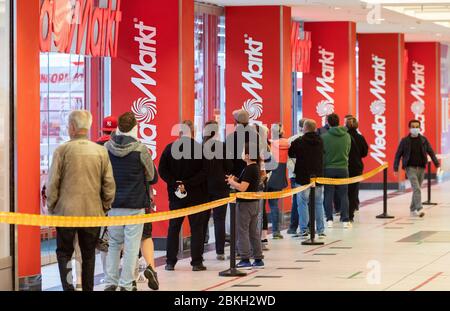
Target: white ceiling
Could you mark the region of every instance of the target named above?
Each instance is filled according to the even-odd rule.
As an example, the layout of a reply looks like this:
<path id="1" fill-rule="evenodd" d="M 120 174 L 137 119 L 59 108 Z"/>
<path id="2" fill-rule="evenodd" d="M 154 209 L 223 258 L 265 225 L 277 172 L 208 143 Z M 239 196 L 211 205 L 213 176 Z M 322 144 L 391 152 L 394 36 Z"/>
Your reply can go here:
<path id="1" fill-rule="evenodd" d="M 206 0 L 205 2 L 211 3 L 223 6 L 246 5 L 284 5 L 291 6 L 293 18 L 297 20 L 308 21 L 353 21 L 357 23 L 357 32 L 364 33 L 371 33 L 396 32 L 405 33 L 406 41 L 437 41 L 450 43 L 450 0 L 423 0 L 419 1 L 409 0 L 367 0 L 363 1 L 355 0 L 242 0 Z M 375 12 L 373 5 L 369 2 L 382 3 L 379 16 L 374 14 L 370 15 L 369 12 Z M 437 21 L 444 22 L 448 27 L 436 24 Z M 367 19 L 368 15 L 373 17 L 369 23 Z"/>

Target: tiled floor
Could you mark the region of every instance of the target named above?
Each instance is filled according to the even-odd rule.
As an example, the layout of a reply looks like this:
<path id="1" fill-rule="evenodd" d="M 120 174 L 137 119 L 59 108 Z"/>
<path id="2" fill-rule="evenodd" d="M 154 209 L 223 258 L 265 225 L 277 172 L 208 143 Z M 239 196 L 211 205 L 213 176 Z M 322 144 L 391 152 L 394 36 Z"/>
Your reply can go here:
<path id="1" fill-rule="evenodd" d="M 285 240 L 270 240 L 270 250 L 265 253 L 265 270 L 250 271 L 246 277 L 238 278 L 226 278 L 218 276 L 219 272 L 226 269 L 230 263 L 216 261 L 214 251 L 205 254 L 205 264 L 209 270 L 204 272 L 192 272 L 188 259 L 180 260 L 174 272 L 164 271 L 164 266 L 160 266 L 157 270 L 160 281 L 160 290 L 279 290 L 429 290 L 450 290 L 450 195 L 447 191 L 450 186 L 450 182 L 446 182 L 433 186 L 433 198 L 439 205 L 428 208 L 424 219 L 413 218 L 409 216 L 409 202 L 411 193 L 404 193 L 389 199 L 389 213 L 395 216 L 395 219 L 381 220 L 374 217 L 382 212 L 382 202 L 364 206 L 356 217 L 356 221 L 352 229 L 343 229 L 341 224 L 336 224 L 334 229 L 327 229 L 327 237 L 325 246 L 302 246 L 300 239 L 291 237 L 285 234 Z M 43 268 L 44 289 L 55 289 L 59 286 L 56 265 Z M 361 202 L 380 196 L 380 191 L 362 191 Z M 146 283 L 141 283 L 138 290 L 148 290 Z M 103 290 L 103 285 L 99 284 L 95 290 Z M 101 274 L 101 266 L 96 270 Z M 426 193 L 424 188 L 423 192 L 424 198 Z"/>

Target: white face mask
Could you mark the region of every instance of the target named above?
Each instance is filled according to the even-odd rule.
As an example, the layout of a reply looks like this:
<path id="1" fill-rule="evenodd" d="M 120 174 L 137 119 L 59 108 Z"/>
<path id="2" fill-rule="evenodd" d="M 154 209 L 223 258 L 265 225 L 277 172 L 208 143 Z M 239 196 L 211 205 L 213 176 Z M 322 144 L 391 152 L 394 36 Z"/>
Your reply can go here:
<path id="1" fill-rule="evenodd" d="M 410 128 L 410 130 L 411 136 L 416 137 L 420 134 L 420 128 Z"/>

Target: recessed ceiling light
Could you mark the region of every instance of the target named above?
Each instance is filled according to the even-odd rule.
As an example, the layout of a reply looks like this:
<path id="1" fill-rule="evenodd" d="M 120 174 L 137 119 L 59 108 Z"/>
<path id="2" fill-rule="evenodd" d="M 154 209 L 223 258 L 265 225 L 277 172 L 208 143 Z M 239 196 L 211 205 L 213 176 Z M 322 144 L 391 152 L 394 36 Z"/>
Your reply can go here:
<path id="1" fill-rule="evenodd" d="M 341 10 L 341 7 L 336 7 L 333 9 L 337 10 Z"/>
<path id="2" fill-rule="evenodd" d="M 412 26 L 410 27 L 408 27 L 412 30 L 416 29 L 416 27 Z"/>

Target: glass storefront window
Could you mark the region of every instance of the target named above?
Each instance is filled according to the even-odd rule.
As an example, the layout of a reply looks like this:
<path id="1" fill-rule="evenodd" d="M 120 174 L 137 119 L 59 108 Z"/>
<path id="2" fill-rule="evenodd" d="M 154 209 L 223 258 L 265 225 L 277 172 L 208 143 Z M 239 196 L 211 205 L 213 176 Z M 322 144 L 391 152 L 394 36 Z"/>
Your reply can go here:
<path id="1" fill-rule="evenodd" d="M 9 112 L 10 102 L 10 56 L 9 52 L 10 46 L 10 23 L 9 10 L 10 1 L 0 1 L 0 43 L 0 73 L 0 212 L 6 212 L 10 211 L 9 181 L 10 153 L 9 155 L 10 133 L 9 129 L 10 125 Z M 10 236 L 9 225 L 5 224 L 0 224 L 0 259 L 6 258 L 10 256 Z"/>
<path id="2" fill-rule="evenodd" d="M 69 140 L 67 127 L 68 117 L 71 111 L 79 109 L 89 109 L 86 104 L 86 87 L 86 64 L 87 58 L 81 55 L 64 54 L 51 52 L 51 53 L 40 53 L 40 90 L 41 154 L 40 160 L 41 176 L 41 190 L 45 185 L 47 180 L 48 170 L 51 163 L 54 150 L 61 144 Z M 55 261 L 55 228 L 45 227 L 41 227 L 41 254 L 42 264 L 45 265 Z M 46 203 L 42 201 L 41 206 L 41 214 L 47 214 Z"/>
<path id="3" fill-rule="evenodd" d="M 196 138 L 200 141 L 202 134 L 201 130 L 207 120 L 215 120 L 220 124 L 222 138 L 223 138 L 225 127 L 225 61 L 225 18 L 221 12 L 214 14 L 209 10 L 204 11 L 203 7 L 197 7 L 195 14 L 194 36 L 195 54 L 195 124 L 198 130 Z"/>

